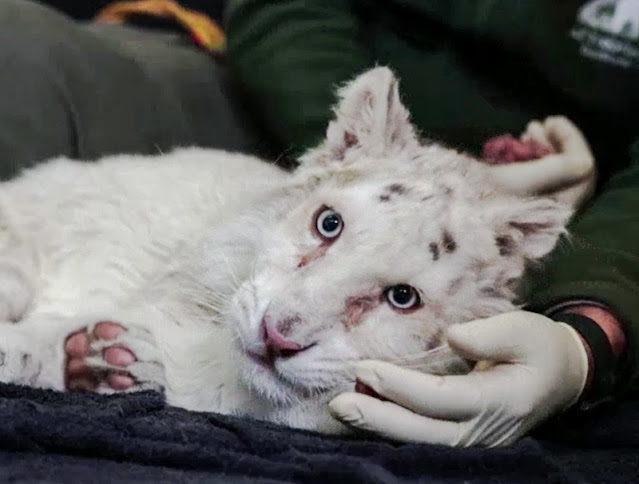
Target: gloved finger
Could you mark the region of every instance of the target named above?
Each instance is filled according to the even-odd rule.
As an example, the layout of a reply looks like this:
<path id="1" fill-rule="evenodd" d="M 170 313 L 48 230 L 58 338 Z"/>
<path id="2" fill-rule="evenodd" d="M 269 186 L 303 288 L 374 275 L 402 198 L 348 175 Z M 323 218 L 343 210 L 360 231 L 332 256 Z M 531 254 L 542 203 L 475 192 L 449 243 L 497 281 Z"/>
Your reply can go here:
<path id="1" fill-rule="evenodd" d="M 530 354 L 544 345 L 547 337 L 548 323 L 547 318 L 537 314 L 520 311 L 514 311 L 487 318 L 451 326 L 448 331 L 448 342 L 452 349 L 462 357 L 476 361 L 485 360 L 499 362 L 520 362 L 525 360 Z"/>
<path id="2" fill-rule="evenodd" d="M 493 181 L 510 192 L 515 192 L 519 194 L 534 194 L 547 189 L 551 189 L 558 184 L 574 180 L 582 173 L 578 171 L 576 176 L 571 165 L 565 161 L 566 156 L 562 154 L 551 154 L 541 158 L 521 163 L 491 165 L 487 172 Z"/>
<path id="3" fill-rule="evenodd" d="M 355 393 L 343 393 L 332 400 L 329 404 L 330 413 L 339 420 L 350 426 L 371 431 L 391 439 L 404 442 L 427 443 L 452 446 L 458 442 L 461 429 L 461 423 L 432 419 L 418 415 L 394 403 Z"/>
<path id="4" fill-rule="evenodd" d="M 569 120 L 563 116 L 550 116 L 543 122 L 550 139 L 560 152 L 565 153 L 580 155 L 590 156 L 590 151 L 587 143 L 581 131 Z"/>
<path id="5" fill-rule="evenodd" d="M 433 418 L 458 421 L 466 420 L 475 416 L 481 411 L 480 392 L 481 385 L 479 380 L 484 377 L 473 373 L 461 375 L 437 376 L 403 368 L 385 362 L 368 360 L 358 363 L 355 369 L 355 374 L 358 380 L 371 388 L 380 395 L 416 413 Z"/>
<path id="6" fill-rule="evenodd" d="M 534 141 L 547 146 L 551 147 L 553 145 L 548 138 L 546 131 L 542 123 L 536 120 L 532 120 L 526 127 L 526 131 L 521 135 L 520 139 L 523 141 Z"/>

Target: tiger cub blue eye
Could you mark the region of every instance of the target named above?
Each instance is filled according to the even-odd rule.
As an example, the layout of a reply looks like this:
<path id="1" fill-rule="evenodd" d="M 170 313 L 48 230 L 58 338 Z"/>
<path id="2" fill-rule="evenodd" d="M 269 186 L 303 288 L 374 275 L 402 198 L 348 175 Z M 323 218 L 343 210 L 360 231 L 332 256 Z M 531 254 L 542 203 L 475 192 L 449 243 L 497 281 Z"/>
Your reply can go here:
<path id="1" fill-rule="evenodd" d="M 410 285 L 400 284 L 388 288 L 385 292 L 386 299 L 392 307 L 402 310 L 408 310 L 418 308 L 422 303 L 418 291 Z"/>
<path id="2" fill-rule="evenodd" d="M 319 210 L 316 216 L 315 223 L 315 227 L 318 235 L 325 240 L 332 240 L 337 238 L 341 234 L 343 227 L 343 222 L 339 214 L 339 213 L 329 208 L 325 207 Z"/>

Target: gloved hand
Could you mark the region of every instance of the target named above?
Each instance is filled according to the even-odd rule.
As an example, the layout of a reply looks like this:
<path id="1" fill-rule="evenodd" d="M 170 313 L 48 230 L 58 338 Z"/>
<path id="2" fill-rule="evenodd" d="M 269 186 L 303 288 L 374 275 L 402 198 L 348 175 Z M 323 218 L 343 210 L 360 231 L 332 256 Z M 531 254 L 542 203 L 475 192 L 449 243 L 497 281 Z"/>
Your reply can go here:
<path id="1" fill-rule="evenodd" d="M 516 311 L 481 320 L 451 326 L 448 332 L 448 342 L 454 352 L 467 359 L 493 362 L 485 369 L 476 368 L 466 375 L 437 376 L 402 368 L 379 361 L 363 361 L 356 366 L 356 379 L 388 401 L 359 393 L 343 393 L 328 403 L 332 415 L 348 425 L 372 431 L 397 441 L 430 443 L 461 447 L 474 446 L 496 446 L 512 444 L 540 422 L 574 404 L 579 398 L 585 386 L 588 374 L 588 354 L 580 336 L 568 325 L 556 322 L 542 315 L 523 311 Z"/>
<path id="2" fill-rule="evenodd" d="M 487 172 L 494 182 L 504 190 L 519 195 L 529 195 L 544 194 L 574 207 L 580 206 L 592 196 L 596 180 L 596 170 L 594 157 L 583 134 L 570 120 L 562 116 L 551 116 L 541 122 L 535 121 L 530 122 L 518 141 L 511 137 L 510 141 L 497 138 L 488 142 L 484 149 L 484 156 L 489 158 L 504 150 L 506 155 L 521 156 L 530 155 L 532 159 L 525 162 L 508 162 L 508 156 L 490 167 Z M 520 153 L 525 145 L 529 148 L 527 153 Z M 547 148 L 545 157 L 543 148 Z"/>

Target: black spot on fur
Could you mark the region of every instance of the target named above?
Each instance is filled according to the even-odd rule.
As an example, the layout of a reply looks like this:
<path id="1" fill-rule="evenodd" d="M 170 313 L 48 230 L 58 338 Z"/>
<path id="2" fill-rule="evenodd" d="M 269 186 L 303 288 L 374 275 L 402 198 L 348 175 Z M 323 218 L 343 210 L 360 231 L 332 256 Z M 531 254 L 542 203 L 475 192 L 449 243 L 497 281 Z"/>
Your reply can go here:
<path id="1" fill-rule="evenodd" d="M 346 131 L 343 138 L 343 144 L 339 145 L 333 149 L 331 155 L 334 160 L 340 161 L 344 159 L 346 154 L 347 150 L 358 144 L 358 140 L 357 136 L 353 133 Z"/>
<path id="2" fill-rule="evenodd" d="M 509 225 L 521 231 L 524 235 L 528 235 L 532 233 L 550 229 L 552 227 L 552 223 L 524 223 L 510 222 Z"/>
<path id="3" fill-rule="evenodd" d="M 277 328 L 282 336 L 289 336 L 292 330 L 302 322 L 301 317 L 297 316 L 283 318 L 278 324 Z"/>
<path id="4" fill-rule="evenodd" d="M 447 253 L 451 253 L 455 251 L 457 247 L 456 241 L 454 239 L 451 234 L 447 231 L 445 231 L 443 235 L 442 244 L 444 249 Z"/>
<path id="5" fill-rule="evenodd" d="M 408 189 L 403 185 L 399 183 L 396 183 L 389 185 L 384 188 L 384 192 L 379 196 L 379 200 L 384 202 L 388 201 L 395 195 L 402 195 L 408 192 Z"/>
<path id="6" fill-rule="evenodd" d="M 398 183 L 394 183 L 396 184 L 389 185 L 387 188 L 390 193 L 394 193 L 400 195 L 406 193 L 407 189 L 402 185 Z"/>
<path id="7" fill-rule="evenodd" d="M 483 296 L 496 298 L 502 296 L 502 295 L 498 289 L 494 287 L 482 287 L 480 290 Z"/>
<path id="8" fill-rule="evenodd" d="M 344 134 L 344 144 L 346 149 L 350 148 L 354 146 L 358 143 L 358 139 L 356 135 L 355 134 L 348 131 L 347 130 Z"/>
<path id="9" fill-rule="evenodd" d="M 507 256 L 512 254 L 514 249 L 513 244 L 513 239 L 507 236 L 498 236 L 495 240 L 501 256 Z"/>
<path id="10" fill-rule="evenodd" d="M 429 249 L 432 255 L 433 260 L 436 261 L 439 259 L 439 246 L 434 242 L 433 242 L 429 244 Z"/>

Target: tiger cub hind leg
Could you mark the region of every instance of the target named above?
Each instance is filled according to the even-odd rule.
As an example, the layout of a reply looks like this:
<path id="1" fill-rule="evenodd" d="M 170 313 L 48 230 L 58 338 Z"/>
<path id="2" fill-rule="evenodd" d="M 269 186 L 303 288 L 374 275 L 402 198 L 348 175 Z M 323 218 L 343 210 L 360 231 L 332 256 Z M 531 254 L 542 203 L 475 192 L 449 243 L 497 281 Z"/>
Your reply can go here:
<path id="1" fill-rule="evenodd" d="M 63 390 L 64 389 L 60 364 L 61 360 L 61 352 L 57 350 L 54 341 L 45 333 L 38 331 L 33 331 L 34 328 L 26 325 L 0 324 L 0 382 Z"/>

